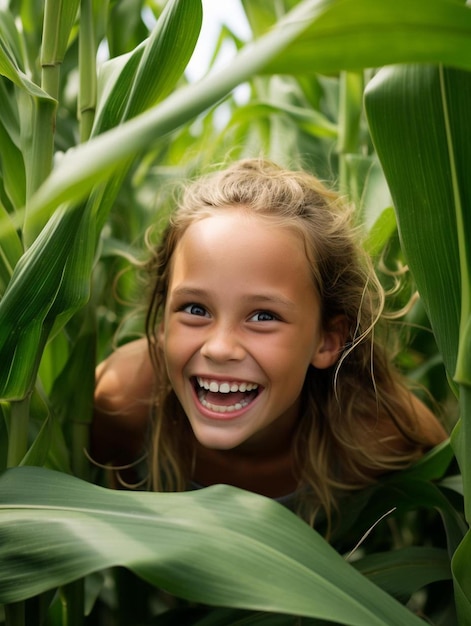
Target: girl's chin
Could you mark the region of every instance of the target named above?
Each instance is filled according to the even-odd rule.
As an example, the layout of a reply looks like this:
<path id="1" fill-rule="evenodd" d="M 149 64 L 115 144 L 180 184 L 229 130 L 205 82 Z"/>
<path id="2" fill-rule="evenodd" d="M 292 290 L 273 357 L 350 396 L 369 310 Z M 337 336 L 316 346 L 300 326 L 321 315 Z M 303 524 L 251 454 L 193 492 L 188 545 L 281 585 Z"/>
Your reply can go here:
<path id="1" fill-rule="evenodd" d="M 212 437 L 208 437 L 203 435 L 199 436 L 195 436 L 198 442 L 202 448 L 223 453 L 233 450 L 239 447 L 244 441 L 231 441 L 216 439 Z"/>

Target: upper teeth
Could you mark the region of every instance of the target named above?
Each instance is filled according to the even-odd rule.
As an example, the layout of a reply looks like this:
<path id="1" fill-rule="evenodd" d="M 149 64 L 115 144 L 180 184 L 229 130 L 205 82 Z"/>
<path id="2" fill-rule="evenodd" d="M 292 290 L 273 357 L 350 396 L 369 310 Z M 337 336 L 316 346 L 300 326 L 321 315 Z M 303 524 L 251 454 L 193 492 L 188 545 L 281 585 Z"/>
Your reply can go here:
<path id="1" fill-rule="evenodd" d="M 258 384 L 254 383 L 246 382 L 240 382 L 230 381 L 218 382 L 214 380 L 210 380 L 197 377 L 197 381 L 199 386 L 211 392 L 227 393 L 240 391 L 241 392 L 250 391 L 254 390 L 258 388 Z"/>

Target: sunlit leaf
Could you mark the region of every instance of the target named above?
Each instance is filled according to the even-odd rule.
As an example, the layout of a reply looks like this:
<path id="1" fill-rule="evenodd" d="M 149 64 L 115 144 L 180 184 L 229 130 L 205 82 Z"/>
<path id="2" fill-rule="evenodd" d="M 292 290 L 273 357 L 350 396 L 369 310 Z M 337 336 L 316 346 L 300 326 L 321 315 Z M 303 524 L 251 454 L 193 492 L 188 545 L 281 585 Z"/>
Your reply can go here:
<path id="1" fill-rule="evenodd" d="M 406 258 L 414 277 L 431 322 L 437 342 L 450 375 L 454 374 L 459 343 L 460 297 L 460 274 L 457 227 L 450 157 L 444 121 L 443 100 L 445 93 L 438 68 L 411 66 L 382 70 L 369 85 L 366 92 L 366 108 L 372 136 L 389 185 L 397 213 L 399 230 Z M 453 92 L 468 101 L 471 93 L 471 80 L 466 73 L 457 72 Z M 465 130 L 470 121 L 462 118 L 454 123 L 456 141 L 464 143 L 468 134 Z M 469 178 L 464 170 L 460 178 L 465 189 Z M 465 167 L 465 162 L 461 161 L 459 167 Z"/>
<path id="2" fill-rule="evenodd" d="M 469 45 L 469 38 L 471 31 L 471 11 L 464 3 L 445 0 L 399 0 L 378 2 L 374 0 L 325 0 L 311 3 L 318 13 L 312 23 L 306 22 L 306 27 L 300 36 L 291 42 L 279 56 L 275 56 L 265 67 L 264 71 L 291 74 L 335 72 L 341 69 L 354 70 L 391 64 L 420 62 L 429 63 L 441 63 L 471 70 L 471 49 Z"/>
<path id="3" fill-rule="evenodd" d="M 97 487 L 65 475 L 36 468 L 19 468 L 4 473 L 0 478 L 0 602 L 13 602 L 112 565 L 125 565 L 153 584 L 179 596 L 198 602 L 324 618 L 352 626 L 419 625 L 421 621 L 353 569 L 318 535 L 291 512 L 269 499 L 226 486 L 217 486 L 192 492 L 172 494 L 117 492 Z"/>
<path id="4" fill-rule="evenodd" d="M 42 327 L 60 289 L 71 246 L 82 216 L 79 210 L 64 212 L 56 212 L 40 235 L 16 265 L 10 282 L 0 303 L 0 350 L 3 366 L 0 370 L 0 396 L 4 399 L 21 399 L 32 389 L 42 349 L 52 327 L 52 319 L 48 327 Z M 67 292 L 74 288 L 72 284 L 65 288 Z"/>
<path id="5" fill-rule="evenodd" d="M 412 66 L 382 70 L 369 85 L 366 95 L 366 106 L 373 139 L 387 178 L 398 216 L 398 223 L 404 252 L 417 284 L 449 376 L 457 384 L 460 408 L 460 420 L 452 433 L 452 442 L 463 478 L 466 520 L 471 522 L 471 460 L 469 454 L 471 439 L 471 213 L 471 186 L 469 172 L 471 161 L 469 103 L 471 96 L 471 73 L 439 67 Z M 460 616 L 468 615 L 471 604 L 471 591 L 466 570 L 454 567 L 458 612 Z M 468 543 L 464 541 L 458 549 L 458 554 L 466 553 Z"/>

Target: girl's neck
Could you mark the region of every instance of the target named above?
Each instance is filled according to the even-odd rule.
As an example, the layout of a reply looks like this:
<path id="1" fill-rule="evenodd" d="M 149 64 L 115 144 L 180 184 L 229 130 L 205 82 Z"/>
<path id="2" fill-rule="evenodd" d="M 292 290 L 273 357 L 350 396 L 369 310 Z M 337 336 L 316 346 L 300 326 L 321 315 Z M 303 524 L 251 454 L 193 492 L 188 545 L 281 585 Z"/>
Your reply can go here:
<path id="1" fill-rule="evenodd" d="M 273 498 L 287 495 L 296 489 L 297 483 L 293 470 L 293 462 L 291 450 L 286 448 L 275 453 L 251 455 L 238 449 L 224 450 L 214 450 L 206 448 L 197 442 L 193 480 L 200 485 L 205 486 L 219 483 L 228 484 Z"/>

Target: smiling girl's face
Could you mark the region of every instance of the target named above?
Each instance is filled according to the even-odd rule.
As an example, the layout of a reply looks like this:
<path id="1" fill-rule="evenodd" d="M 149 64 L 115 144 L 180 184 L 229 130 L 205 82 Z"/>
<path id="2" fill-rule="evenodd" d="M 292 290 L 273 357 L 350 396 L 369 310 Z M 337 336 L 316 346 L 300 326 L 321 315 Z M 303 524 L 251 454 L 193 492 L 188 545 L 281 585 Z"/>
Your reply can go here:
<path id="1" fill-rule="evenodd" d="M 273 224 L 265 218 L 247 214 L 243 209 L 235 209 L 203 219 L 190 225 L 177 245 L 173 256 L 167 301 L 160 336 L 170 381 L 187 416 L 197 440 L 205 447 L 222 450 L 244 447 L 248 451 L 268 451 L 290 443 L 291 435 L 299 415 L 301 392 L 308 367 L 326 368 L 336 362 L 342 342 L 336 332 L 326 332 L 321 326 L 320 302 L 314 286 L 301 237 L 288 228 Z"/>

